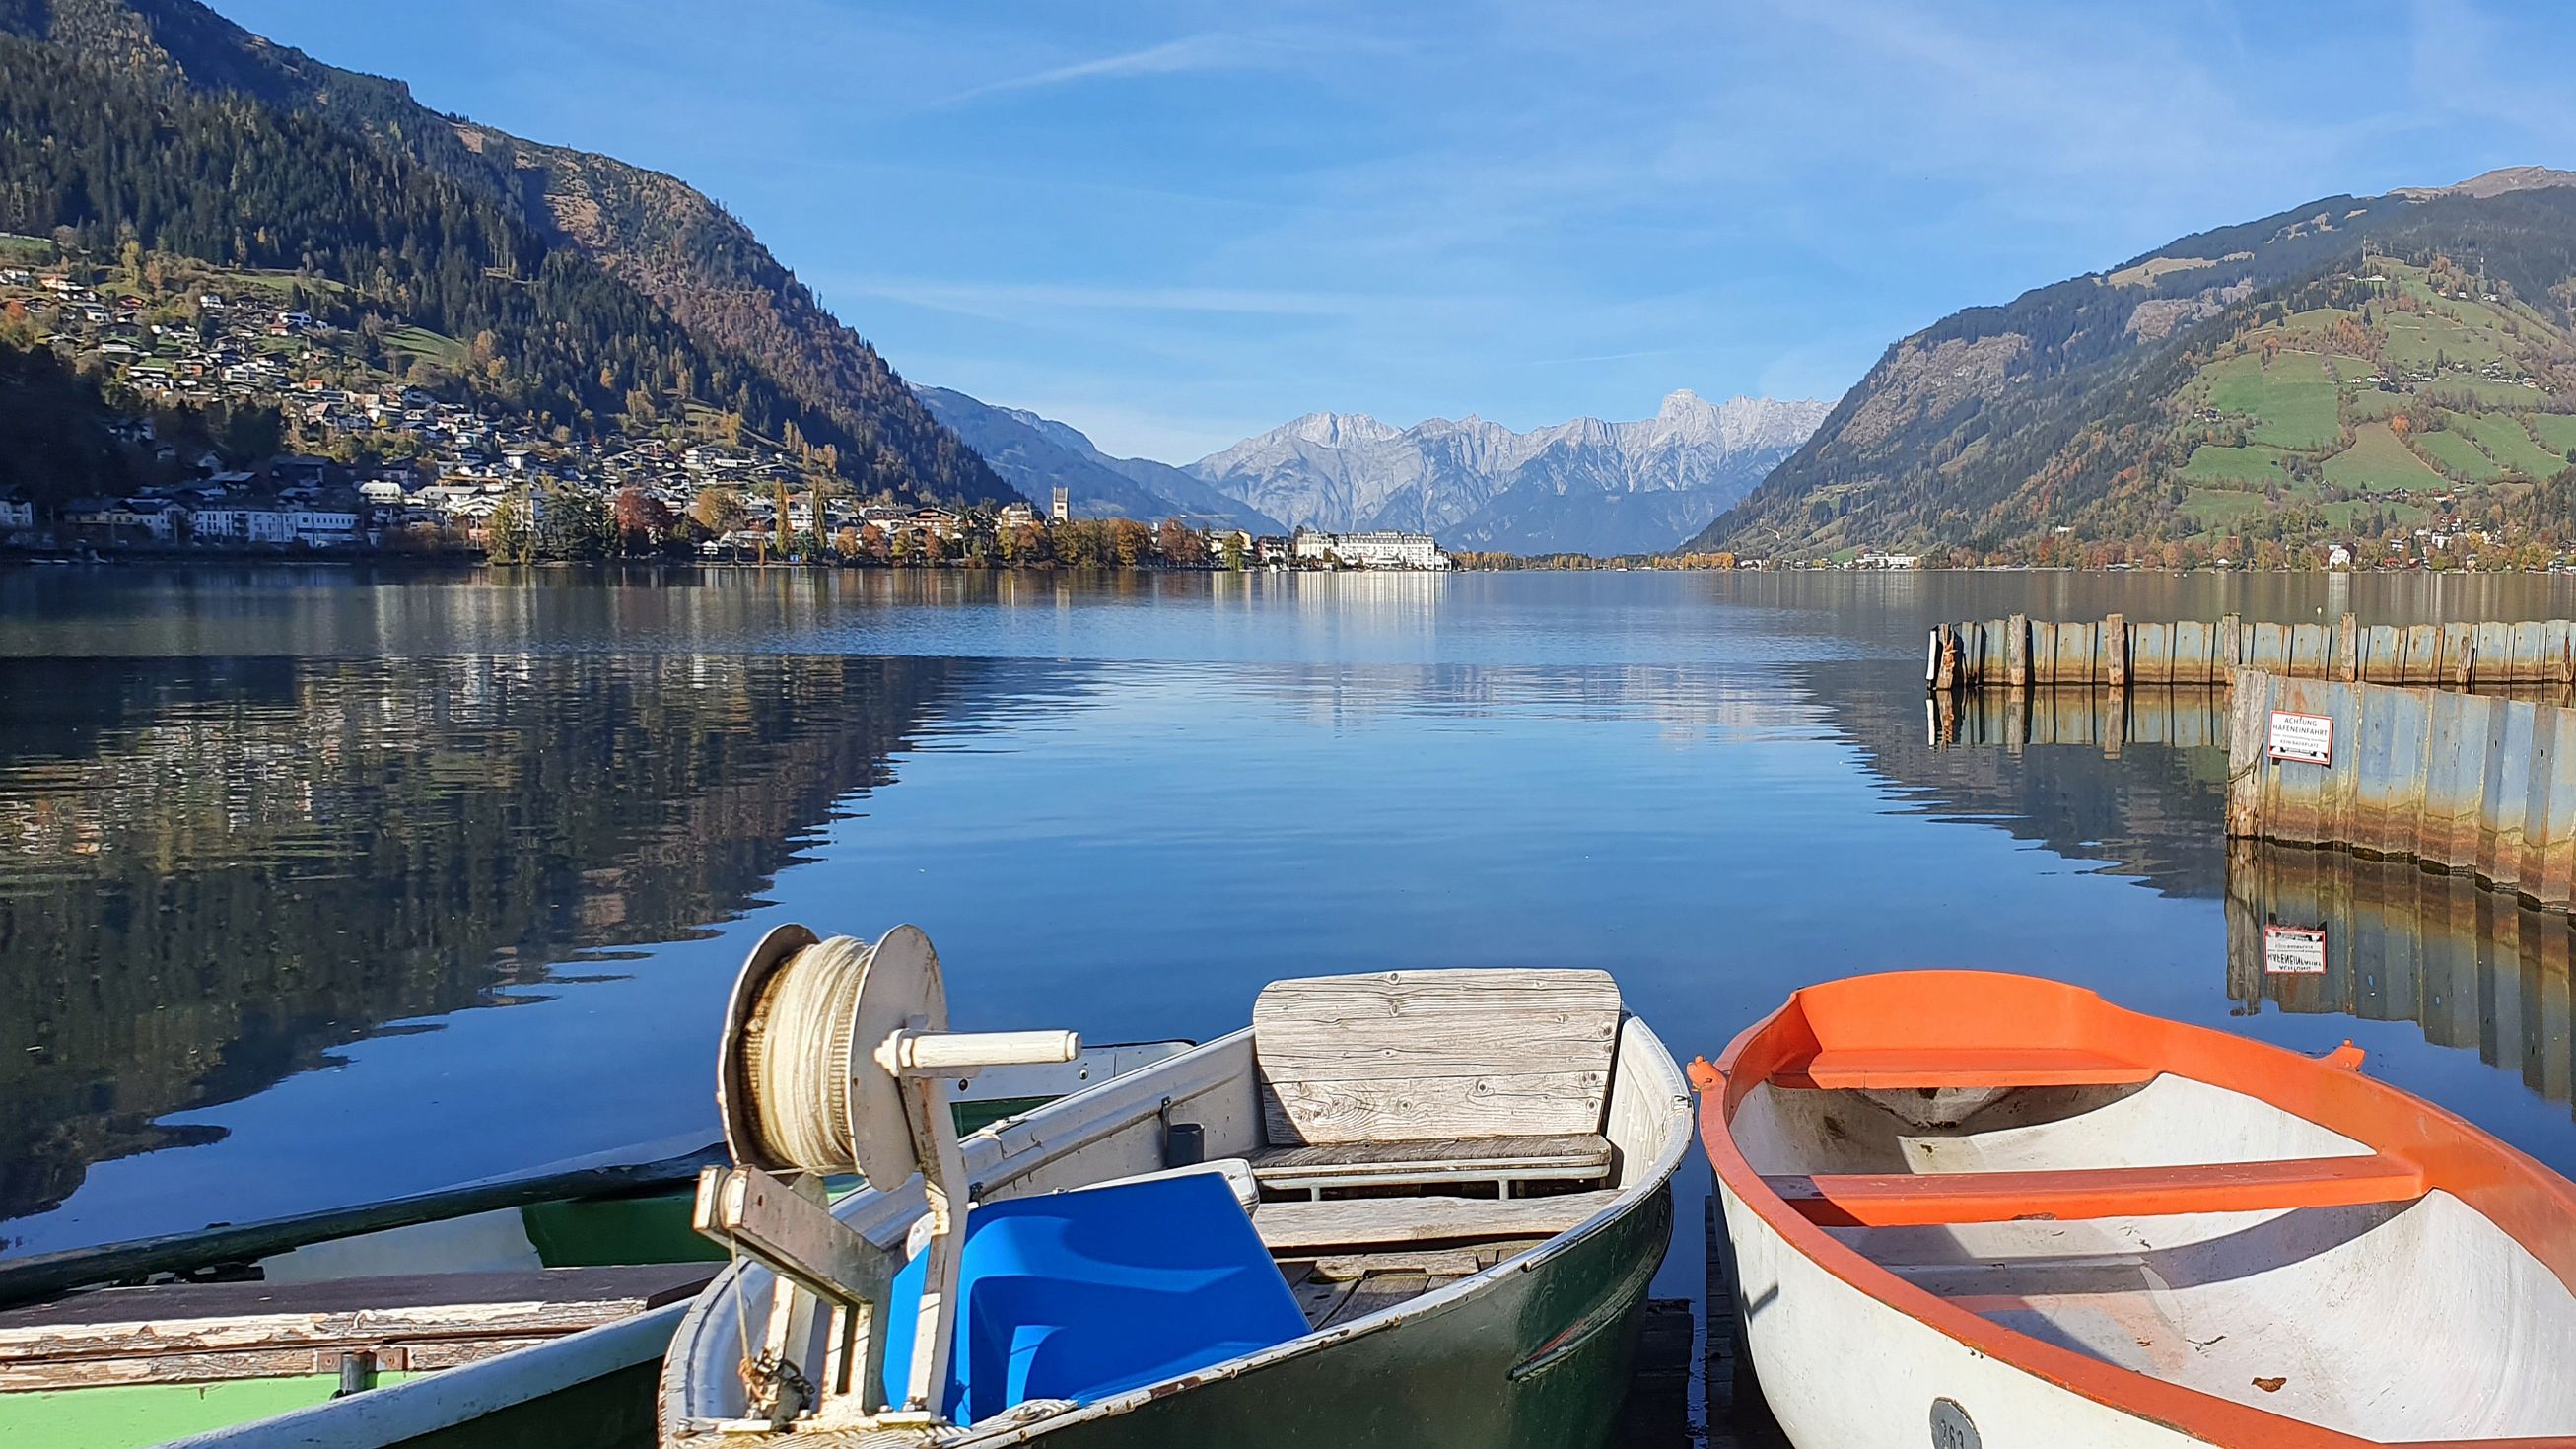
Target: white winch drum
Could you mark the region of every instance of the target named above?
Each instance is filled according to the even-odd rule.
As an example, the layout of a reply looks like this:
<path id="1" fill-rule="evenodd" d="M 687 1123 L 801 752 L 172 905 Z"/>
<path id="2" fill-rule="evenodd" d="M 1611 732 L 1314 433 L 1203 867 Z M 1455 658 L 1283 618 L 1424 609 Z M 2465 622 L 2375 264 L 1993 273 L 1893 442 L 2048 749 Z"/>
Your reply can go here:
<path id="1" fill-rule="evenodd" d="M 926 936 L 914 926 L 897 926 L 873 945 L 846 935 L 819 941 L 806 927 L 790 924 L 771 930 L 751 952 L 733 988 L 720 1049 L 718 1095 L 728 1146 L 736 1162 L 760 1168 L 829 1174 L 859 1171 L 879 1191 L 892 1191 L 919 1170 L 899 1079 L 876 1060 L 877 1048 L 899 1030 L 945 1031 L 948 1011 L 937 957 Z"/>

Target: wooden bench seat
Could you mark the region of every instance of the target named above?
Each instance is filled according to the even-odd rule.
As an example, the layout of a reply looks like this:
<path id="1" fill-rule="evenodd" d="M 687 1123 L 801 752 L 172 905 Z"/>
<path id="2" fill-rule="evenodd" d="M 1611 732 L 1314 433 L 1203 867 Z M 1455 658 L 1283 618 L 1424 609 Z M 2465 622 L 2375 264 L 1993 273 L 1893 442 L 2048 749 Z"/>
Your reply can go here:
<path id="1" fill-rule="evenodd" d="M 2156 1069 L 2105 1054 L 2069 1048 L 2017 1047 L 2008 1049 L 1910 1048 L 1826 1049 L 1774 1072 L 1769 1080 L 1780 1087 L 1840 1090 L 1928 1089 L 1995 1087 L 2007 1088 L 2144 1084 L 2158 1075 Z"/>
<path id="2" fill-rule="evenodd" d="M 2078 1219 L 2297 1209 L 2411 1201 L 2428 1190 L 2420 1167 L 2380 1154 L 2240 1163 L 2047 1171 L 1765 1176 L 1764 1182 L 1810 1222 L 1833 1227 L 1925 1226 L 2041 1219 Z"/>
<path id="3" fill-rule="evenodd" d="M 278 1284 L 248 1281 L 104 1289 L 0 1312 L 0 1391 L 114 1384 L 201 1382 L 334 1371 L 343 1352 L 367 1352 L 387 1371 L 420 1371 L 459 1364 L 621 1319 L 695 1295 L 722 1265 L 699 1263 L 430 1274 Z"/>
<path id="4" fill-rule="evenodd" d="M 1459 1182 L 1592 1181 L 1607 1176 L 1615 1155 L 1608 1139 L 1596 1133 L 1407 1140 L 1273 1147 L 1256 1152 L 1251 1159 L 1254 1172 L 1263 1187 L 1298 1190 L 1402 1184 L 1438 1184 Z"/>
<path id="5" fill-rule="evenodd" d="M 1496 1239 L 1544 1239 L 1576 1227 L 1615 1202 L 1619 1195 L 1614 1189 L 1502 1200 L 1431 1196 L 1264 1203 L 1252 1222 L 1272 1252 L 1313 1254 L 1329 1250 L 1399 1244 L 1462 1243 Z"/>

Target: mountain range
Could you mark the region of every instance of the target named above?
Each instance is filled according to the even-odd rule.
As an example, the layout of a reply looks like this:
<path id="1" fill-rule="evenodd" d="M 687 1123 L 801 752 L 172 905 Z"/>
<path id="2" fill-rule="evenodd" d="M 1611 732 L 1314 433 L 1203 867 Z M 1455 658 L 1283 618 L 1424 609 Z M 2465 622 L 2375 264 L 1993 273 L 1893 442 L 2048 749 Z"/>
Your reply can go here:
<path id="1" fill-rule="evenodd" d="M 1965 309 L 1893 344 L 1796 452 L 1691 542 L 1693 547 L 1793 559 L 1864 548 L 1942 550 L 1963 558 L 2060 562 L 2152 546 L 2168 560 L 2277 548 L 2284 557 L 2342 540 L 2440 533 L 2449 519 L 2563 534 L 2536 543 L 2576 542 L 2576 537 L 2576 172 L 2515 166 L 2453 186 L 2326 198 L 2245 223 L 2185 236 L 2114 267 L 2033 290 L 2004 305 Z"/>
<path id="2" fill-rule="evenodd" d="M 948 388 L 915 388 L 934 415 L 982 454 L 1003 478 L 1040 503 L 1062 484 L 1076 516 L 1179 517 L 1192 523 L 1276 534 L 1303 527 L 1335 532 L 1385 528 L 1430 532 L 1451 548 L 1528 553 L 1628 554 L 1666 550 L 1740 497 L 1811 432 L 1831 404 L 1739 398 L 1712 405 L 1686 390 L 1668 395 L 1655 418 L 1621 423 L 1587 418 L 1521 433 L 1479 418 L 1435 419 L 1400 429 L 1363 414 L 1313 413 L 1185 466 L 1108 456 L 1073 426 L 1023 410 L 994 406 Z"/>
<path id="3" fill-rule="evenodd" d="M 764 434 L 798 440 L 863 490 L 981 502 L 1012 497 L 1007 485 L 919 402 L 868 342 L 832 317 L 742 223 L 685 183 L 611 158 L 530 141 L 419 105 L 403 83 L 339 69 L 245 31 L 194 0 L 0 0 L 0 173 L 0 226 L 43 234 L 65 226 L 93 253 L 112 256 L 120 239 L 223 266 L 304 268 L 412 321 L 459 339 L 488 335 L 494 370 L 464 379 L 475 390 L 564 426 L 612 426 L 643 405 L 733 415 Z"/>
<path id="4" fill-rule="evenodd" d="M 1433 419 L 1402 429 L 1363 414 L 1313 413 L 1190 464 L 1186 471 L 1216 490 L 1291 525 L 1338 531 L 1390 528 L 1430 532 L 1450 547 L 1528 553 L 1578 552 L 1608 555 L 1667 550 L 1734 502 L 1803 442 L 1832 407 L 1826 402 L 1739 398 L 1712 404 L 1685 390 L 1668 395 L 1653 418 L 1617 423 L 1588 417 L 1521 433 L 1481 418 Z"/>
<path id="5" fill-rule="evenodd" d="M 1147 522 L 1175 516 L 1197 527 L 1223 527 L 1270 535 L 1288 532 L 1286 524 L 1180 469 L 1154 460 L 1109 457 L 1073 426 L 1028 411 L 992 405 L 951 389 L 917 386 L 915 390 L 934 416 L 972 446 L 999 474 L 1037 504 L 1046 505 L 1055 486 L 1067 487 L 1071 512 L 1078 517 L 1129 517 Z"/>

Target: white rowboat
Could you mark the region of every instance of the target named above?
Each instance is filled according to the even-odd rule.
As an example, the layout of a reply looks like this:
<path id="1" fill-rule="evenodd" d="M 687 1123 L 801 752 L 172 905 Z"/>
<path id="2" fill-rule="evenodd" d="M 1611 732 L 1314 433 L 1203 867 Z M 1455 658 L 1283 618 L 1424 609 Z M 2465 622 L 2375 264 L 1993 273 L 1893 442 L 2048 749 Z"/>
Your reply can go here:
<path id="1" fill-rule="evenodd" d="M 2268 1449 L 2354 1449 L 2367 1445 L 2576 1445 L 2576 1186 L 2457 1118 L 2360 1073 L 2361 1053 L 2349 1045 L 2321 1059 L 2112 1007 L 2090 992 L 2042 980 L 1983 972 L 1926 970 L 1810 986 L 1737 1039 L 1716 1065 L 1694 1062 L 1702 1139 L 1717 1173 L 1750 1355 L 1769 1409 L 1799 1449 L 2119 1449 L 2208 1444 Z"/>

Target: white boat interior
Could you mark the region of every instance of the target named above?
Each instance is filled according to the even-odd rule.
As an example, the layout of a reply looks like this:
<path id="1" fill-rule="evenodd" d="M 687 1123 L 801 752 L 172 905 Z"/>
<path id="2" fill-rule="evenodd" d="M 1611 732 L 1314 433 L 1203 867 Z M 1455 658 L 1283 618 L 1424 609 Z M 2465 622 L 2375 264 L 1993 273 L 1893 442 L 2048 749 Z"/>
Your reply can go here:
<path id="1" fill-rule="evenodd" d="M 1748 1092 L 1733 1114 L 1733 1136 L 1746 1160 L 1785 1201 L 1900 1281 L 2003 1327 L 2127 1370 L 2377 1443 L 2576 1436 L 2576 1293 L 2517 1239 L 2449 1193 L 2401 1183 L 2372 1147 L 2240 1092 L 2169 1073 L 2141 1081 L 2069 1086 L 1840 1088 L 1766 1081 Z M 2152 1169 L 2090 1182 L 2133 1194 L 2149 1184 L 2231 1183 L 2240 1204 L 2277 1185 L 2277 1205 L 2196 1213 L 2174 1197 L 2142 1216 L 2049 1215 L 2033 1193 L 2069 1181 L 2007 1176 Z M 1939 1177 L 1975 1173 L 1942 1202 Z M 1995 1211 L 1979 1212 L 1978 1193 L 1996 1194 Z"/>
<path id="2" fill-rule="evenodd" d="M 964 1138 L 960 1153 L 975 1205 L 1195 1170 L 1227 1172 L 1310 1330 L 1347 1335 L 1447 1294 L 1467 1293 L 1499 1267 L 1548 1251 L 1662 1188 L 1690 1144 L 1687 1088 L 1664 1046 L 1623 1008 L 1614 981 L 1599 971 L 1530 969 L 1397 972 L 1280 981 L 1260 993 L 1250 1027 Z M 743 1261 L 701 1294 L 676 1339 L 663 1376 L 665 1438 L 723 1424 L 736 1429 L 749 1410 L 742 1363 L 780 1280 L 759 1261 Z M 900 1252 L 926 1210 L 921 1178 L 890 1191 L 862 1190 L 832 1206 L 832 1216 L 880 1248 Z M 1299 1339 L 1200 1374 L 1220 1378 L 1299 1349 Z M 1115 1400 L 1067 1409 L 1067 1419 L 1121 1411 Z"/>

